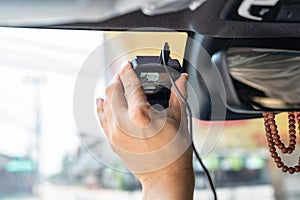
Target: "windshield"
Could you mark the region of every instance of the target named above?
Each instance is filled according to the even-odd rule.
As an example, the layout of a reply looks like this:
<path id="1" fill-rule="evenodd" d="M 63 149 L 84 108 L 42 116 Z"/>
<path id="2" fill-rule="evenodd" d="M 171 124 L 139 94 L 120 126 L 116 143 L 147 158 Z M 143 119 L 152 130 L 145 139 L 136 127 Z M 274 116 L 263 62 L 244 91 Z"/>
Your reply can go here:
<path id="1" fill-rule="evenodd" d="M 74 89 L 80 71 L 90 56 L 96 53 L 99 63 L 104 65 L 95 66 L 104 74 L 99 80 L 94 92 L 96 96 L 104 96 L 104 88 L 116 71 L 119 62 L 124 59 L 131 60 L 137 55 L 156 55 L 159 51 L 155 46 L 160 47 L 166 40 L 170 43 L 173 53 L 171 57 L 178 59 L 182 64 L 187 34 L 175 32 L 134 32 L 130 33 L 64 30 L 32 29 L 17 29 L 1 28 L 0 35 L 1 52 L 0 57 L 0 130 L 0 199 L 91 199 L 141 199 L 141 186 L 132 174 L 125 172 L 126 168 L 119 158 L 107 149 L 107 142 L 103 134 L 84 125 L 78 128 L 74 121 L 73 101 Z M 197 135 L 195 142 L 200 149 L 206 165 L 211 172 L 214 179 L 220 199 L 280 199 L 291 191 L 298 192 L 290 185 L 286 185 L 293 177 L 289 178 L 276 168 L 270 157 L 268 152 L 262 119 L 244 120 L 225 122 L 224 126 L 212 151 L 206 151 L 200 148 L 207 137 L 207 130 L 211 125 L 224 122 L 209 122 L 201 121 L 194 119 L 195 123 L 202 128 L 193 134 Z M 211 199 L 210 192 L 204 177 L 203 171 L 195 159 L 194 166 L 196 177 L 195 199 Z M 283 133 L 288 131 L 283 127 L 288 127 L 285 113 L 278 116 Z M 103 50 L 104 54 L 97 54 L 99 48 Z M 105 63 L 110 64 L 108 69 Z"/>

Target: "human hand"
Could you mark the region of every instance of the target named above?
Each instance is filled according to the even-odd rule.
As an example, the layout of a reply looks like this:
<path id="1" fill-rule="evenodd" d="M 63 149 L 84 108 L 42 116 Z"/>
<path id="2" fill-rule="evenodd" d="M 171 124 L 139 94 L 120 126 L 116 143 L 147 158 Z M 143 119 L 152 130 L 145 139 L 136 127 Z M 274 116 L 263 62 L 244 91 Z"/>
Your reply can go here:
<path id="1" fill-rule="evenodd" d="M 143 189 L 149 199 L 154 197 L 150 195 L 162 194 L 160 190 L 167 191 L 165 186 L 181 191 L 183 187 L 186 192 L 180 192 L 183 194 L 187 192 L 190 194 L 194 186 L 194 177 L 192 163 L 192 151 L 188 135 L 187 118 L 185 108 L 183 104 L 172 89 L 168 108 L 163 111 L 158 111 L 151 107 L 138 78 L 132 68 L 128 61 L 119 73 L 106 89 L 106 99 L 97 99 L 97 111 L 101 125 L 110 143 L 112 148 L 124 161 L 128 167 L 143 185 Z M 187 74 L 183 74 L 176 81 L 176 85 L 185 98 L 187 97 L 186 89 L 187 79 Z M 152 192 L 145 192 L 150 188 Z M 181 197 L 177 195 L 173 199 Z"/>

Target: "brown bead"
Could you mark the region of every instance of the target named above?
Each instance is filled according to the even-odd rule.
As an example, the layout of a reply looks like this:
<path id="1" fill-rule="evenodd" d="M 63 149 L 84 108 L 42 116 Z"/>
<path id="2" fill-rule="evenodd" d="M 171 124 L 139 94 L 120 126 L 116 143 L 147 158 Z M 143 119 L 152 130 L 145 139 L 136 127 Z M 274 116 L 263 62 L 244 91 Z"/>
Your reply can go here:
<path id="1" fill-rule="evenodd" d="M 291 129 L 290 131 L 289 129 L 289 134 L 296 134 L 296 130 L 295 129 Z"/>
<path id="2" fill-rule="evenodd" d="M 274 141 L 275 145 L 279 146 L 279 145 L 283 143 L 279 140 L 276 140 Z"/>
<path id="3" fill-rule="evenodd" d="M 294 166 L 295 170 L 295 172 L 300 172 L 300 166 L 296 165 L 298 166 Z"/>
<path id="4" fill-rule="evenodd" d="M 287 172 L 289 168 L 288 167 L 284 165 L 282 168 L 282 170 L 283 172 Z"/>
<path id="5" fill-rule="evenodd" d="M 275 142 L 276 146 L 280 146 L 281 143 L 283 143 L 279 140 L 274 140 L 274 144 Z M 279 149 L 281 149 L 280 147 Z"/>
<path id="6" fill-rule="evenodd" d="M 288 117 L 290 120 L 296 119 L 295 118 L 294 114 L 289 114 Z"/>
<path id="7" fill-rule="evenodd" d="M 295 172 L 295 168 L 293 167 L 289 167 L 288 171 L 289 171 L 290 174 L 293 174 Z"/>
<path id="8" fill-rule="evenodd" d="M 271 147 L 270 146 L 269 151 L 273 153 L 274 152 L 276 152 L 276 148 L 275 147 Z"/>
<path id="9" fill-rule="evenodd" d="M 271 130 L 271 134 L 276 135 L 278 134 L 278 130 Z"/>
<path id="10" fill-rule="evenodd" d="M 265 131 L 267 132 L 271 132 L 271 128 L 269 127 L 265 127 Z"/>
<path id="11" fill-rule="evenodd" d="M 289 144 L 291 145 L 295 145 L 296 144 L 296 140 L 291 139 L 290 141 L 289 139 Z"/>
<path id="12" fill-rule="evenodd" d="M 274 119 L 275 117 L 274 113 L 269 112 L 267 115 L 267 118 L 270 119 Z"/>
<path id="13" fill-rule="evenodd" d="M 290 131 L 292 128 L 293 130 L 297 127 L 293 124 L 290 124 L 289 127 Z"/>
<path id="14" fill-rule="evenodd" d="M 281 149 L 282 153 L 284 153 L 284 154 L 288 152 L 288 149 L 285 147 Z"/>
<path id="15" fill-rule="evenodd" d="M 279 162 L 276 164 L 278 168 L 280 168 L 284 166 L 283 162 Z"/>
<path id="16" fill-rule="evenodd" d="M 285 147 L 285 146 L 281 141 L 279 145 L 277 145 L 279 149 L 281 149 Z"/>
<path id="17" fill-rule="evenodd" d="M 269 142 L 273 142 L 273 138 L 272 137 L 268 137 L 267 140 Z"/>
<path id="18" fill-rule="evenodd" d="M 269 127 L 269 125 L 267 121 L 265 121 L 264 124 L 266 127 Z"/>
<path id="19" fill-rule="evenodd" d="M 276 124 L 272 124 L 271 123 L 270 128 L 273 130 L 277 129 L 277 125 Z"/>
<path id="20" fill-rule="evenodd" d="M 295 124 L 296 121 L 294 119 L 290 119 L 289 122 L 289 124 Z"/>
<path id="21" fill-rule="evenodd" d="M 287 149 L 288 150 L 287 153 L 290 154 L 293 152 L 293 148 L 292 150 L 289 146 Z"/>
<path id="22" fill-rule="evenodd" d="M 288 147 L 293 150 L 295 150 L 295 146 L 291 145 Z"/>
<path id="23" fill-rule="evenodd" d="M 274 142 L 269 142 L 268 145 L 270 147 L 274 147 L 275 143 L 274 145 Z"/>
<path id="24" fill-rule="evenodd" d="M 278 157 L 278 153 L 276 152 L 272 152 L 271 155 L 272 158 Z"/>
<path id="25" fill-rule="evenodd" d="M 276 163 L 277 163 L 281 162 L 281 158 L 279 157 L 275 157 L 274 159 Z"/>
<path id="26" fill-rule="evenodd" d="M 273 119 L 271 119 L 267 121 L 269 125 L 274 124 L 277 122 Z"/>
<path id="27" fill-rule="evenodd" d="M 265 121 L 269 120 L 268 119 L 268 115 L 265 115 L 263 116 Z"/>
<path id="28" fill-rule="evenodd" d="M 266 132 L 266 136 L 268 137 L 272 137 L 272 134 L 270 132 Z"/>
<path id="29" fill-rule="evenodd" d="M 274 140 L 280 140 L 280 136 L 279 135 L 275 135 L 273 136 Z"/>
<path id="30" fill-rule="evenodd" d="M 291 140 L 296 140 L 296 135 L 294 134 L 290 134 L 289 137 Z"/>

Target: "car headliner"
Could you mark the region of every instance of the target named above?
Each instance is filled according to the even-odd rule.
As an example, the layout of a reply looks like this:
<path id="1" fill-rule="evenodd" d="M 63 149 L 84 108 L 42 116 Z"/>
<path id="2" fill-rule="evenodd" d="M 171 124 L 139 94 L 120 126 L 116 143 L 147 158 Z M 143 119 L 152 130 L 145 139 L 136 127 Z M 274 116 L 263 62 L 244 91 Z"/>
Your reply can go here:
<path id="1" fill-rule="evenodd" d="M 234 0 L 207 0 L 204 4 L 194 11 L 188 9 L 176 12 L 151 16 L 147 16 L 140 11 L 136 11 L 115 17 L 104 21 L 94 22 L 83 22 L 75 23 L 59 24 L 48 26 L 38 25 L 29 27 L 43 27 L 48 28 L 71 29 L 96 30 L 121 30 L 136 29 L 136 28 L 149 30 L 149 27 L 158 27 L 162 29 L 169 29 L 179 31 L 193 32 L 212 37 L 227 38 L 285 38 L 300 37 L 300 23 L 294 22 L 293 23 L 275 22 L 245 21 L 225 20 L 222 13 L 223 8 L 230 5 Z"/>

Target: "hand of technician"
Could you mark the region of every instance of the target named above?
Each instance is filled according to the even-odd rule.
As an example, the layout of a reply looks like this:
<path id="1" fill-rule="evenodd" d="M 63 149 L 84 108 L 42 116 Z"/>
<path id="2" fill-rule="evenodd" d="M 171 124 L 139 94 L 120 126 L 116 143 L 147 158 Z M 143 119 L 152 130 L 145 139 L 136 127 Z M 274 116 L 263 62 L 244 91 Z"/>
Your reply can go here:
<path id="1" fill-rule="evenodd" d="M 155 110 L 150 105 L 138 78 L 132 68 L 130 63 L 126 62 L 119 73 L 106 89 L 106 99 L 97 99 L 97 111 L 101 125 L 110 143 L 112 148 L 124 161 L 128 167 L 141 182 L 143 189 L 143 199 L 170 199 L 174 200 L 178 199 L 193 199 L 194 181 L 194 173 L 192 163 L 192 149 L 188 137 L 187 119 L 184 105 L 180 101 L 176 94 L 172 89 L 168 108 L 161 112 Z M 176 84 L 182 94 L 186 97 L 187 74 L 183 74 L 176 80 Z M 170 157 L 172 162 L 166 162 Z"/>

